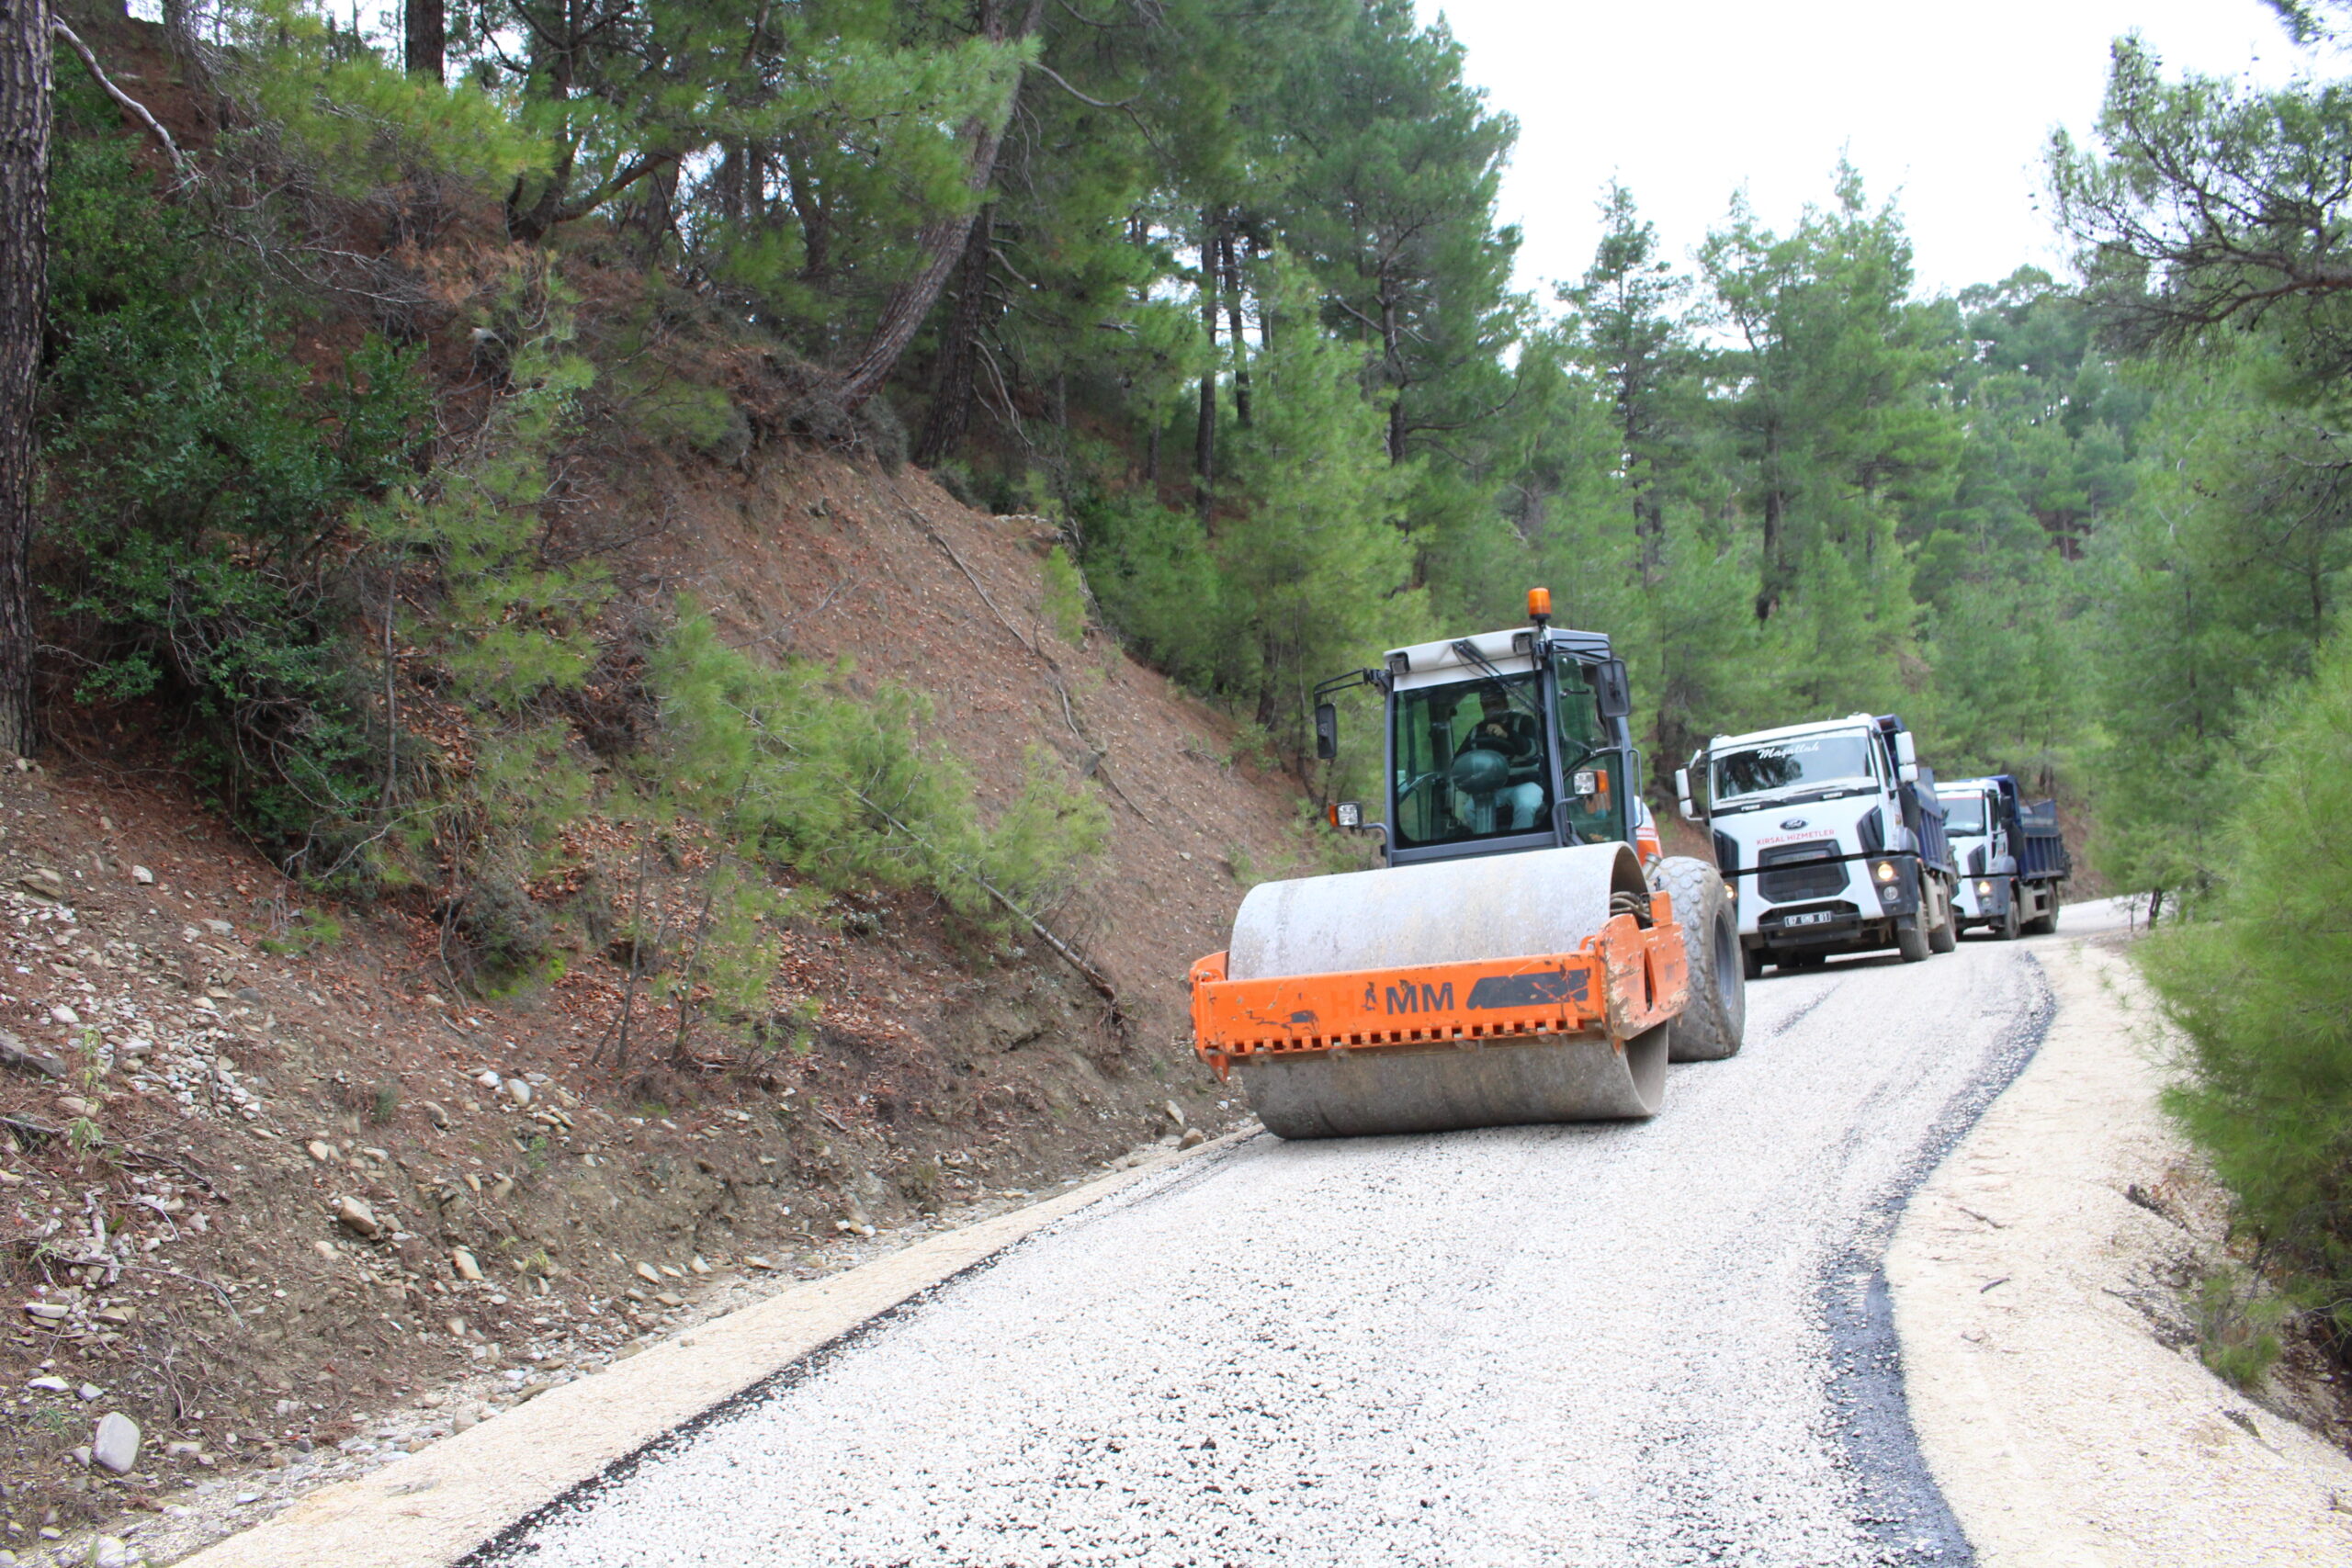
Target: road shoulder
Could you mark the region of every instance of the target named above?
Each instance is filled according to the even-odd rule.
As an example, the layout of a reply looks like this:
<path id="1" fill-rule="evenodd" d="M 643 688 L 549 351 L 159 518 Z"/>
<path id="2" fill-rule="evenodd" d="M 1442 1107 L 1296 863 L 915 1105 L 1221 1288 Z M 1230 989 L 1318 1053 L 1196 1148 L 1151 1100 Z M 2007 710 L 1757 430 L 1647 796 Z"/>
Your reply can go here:
<path id="1" fill-rule="evenodd" d="M 1163 1152 L 1053 1199 L 934 1237 L 838 1275 L 782 1291 L 752 1306 L 700 1325 L 590 1377 L 567 1383 L 481 1425 L 361 1478 L 317 1492 L 275 1517 L 182 1560 L 180 1568 L 435 1568 L 457 1562 L 515 1523 L 657 1438 L 872 1320 L 1069 1214 L 1143 1179 L 1249 1134 L 1237 1133 L 1188 1152 Z"/>
<path id="2" fill-rule="evenodd" d="M 2125 1196 L 2158 1189 L 2191 1164 L 2187 1146 L 2161 1112 L 2153 1015 L 2134 974 L 2111 942 L 2066 937 L 2035 943 L 2059 1008 L 2036 1058 L 1912 1198 L 1886 1258 L 1911 1416 L 1927 1462 L 1984 1567 L 2352 1563 L 2352 1461 L 2312 1433 L 2245 1400 L 2183 1348 L 2167 1348 L 2135 1300 L 2149 1301 L 2153 1280 L 2194 1242 L 2180 1223 Z"/>

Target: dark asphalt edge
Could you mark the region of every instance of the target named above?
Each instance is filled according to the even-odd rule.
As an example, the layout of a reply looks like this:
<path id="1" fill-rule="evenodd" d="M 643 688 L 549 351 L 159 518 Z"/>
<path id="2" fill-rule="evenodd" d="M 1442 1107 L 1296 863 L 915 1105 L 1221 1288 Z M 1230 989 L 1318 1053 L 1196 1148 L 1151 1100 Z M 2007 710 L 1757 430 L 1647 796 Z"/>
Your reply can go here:
<path id="1" fill-rule="evenodd" d="M 1973 1568 L 1974 1552 L 1926 1462 L 1910 1416 L 1884 1260 L 1894 1231 L 1913 1195 L 2037 1055 L 2057 1010 L 2054 996 L 2038 956 L 2025 953 L 2030 996 L 2026 1012 L 2005 1032 L 1984 1072 L 1948 1105 L 1895 1179 L 1871 1204 L 1846 1246 L 1825 1262 L 1816 1287 L 1816 1305 L 1831 1343 L 1832 1374 L 1827 1390 L 1833 1408 L 1844 1414 L 1838 1436 L 1844 1461 L 1856 1484 L 1857 1521 L 1886 1568 Z"/>
<path id="2" fill-rule="evenodd" d="M 642 1464 L 687 1449 L 702 1432 L 807 1381 L 886 1327 L 920 1313 L 960 1281 L 980 1275 L 1038 1239 L 1082 1222 L 1108 1205 L 1135 1201 L 1146 1189 L 1153 1194 L 1199 1179 L 1204 1168 L 1223 1165 L 1252 1139 L 1209 1152 L 1126 1186 L 1008 1243 L 807 1351 L 735 1393 L 620 1457 L 518 1518 L 450 1564 L 450 1568 L 497 1568 L 527 1562 L 537 1554 L 528 1537 L 565 1514 L 594 1503 L 601 1495 L 630 1478 Z"/>

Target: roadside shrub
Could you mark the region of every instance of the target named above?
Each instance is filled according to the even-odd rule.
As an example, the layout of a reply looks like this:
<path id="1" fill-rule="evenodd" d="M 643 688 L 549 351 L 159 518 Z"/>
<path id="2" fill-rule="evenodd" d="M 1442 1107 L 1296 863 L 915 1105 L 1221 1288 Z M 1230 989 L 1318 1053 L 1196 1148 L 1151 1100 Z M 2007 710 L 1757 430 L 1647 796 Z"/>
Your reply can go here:
<path id="1" fill-rule="evenodd" d="M 158 697 L 178 716 L 181 754 L 235 818 L 268 840 L 296 840 L 352 811 L 371 789 L 377 745 L 358 710 L 331 540 L 355 505 L 379 493 L 413 468 L 428 410 L 415 355 L 373 336 L 317 371 L 290 356 L 292 319 L 179 208 L 158 199 L 135 165 L 117 112 L 76 75 L 60 77 L 61 128 L 51 174 L 50 362 L 40 395 L 47 508 L 64 558 L 50 590 L 81 660 L 75 695 L 89 703 Z"/>
<path id="2" fill-rule="evenodd" d="M 1063 547 L 1056 544 L 1047 556 L 1043 566 L 1044 606 L 1046 617 L 1062 640 L 1075 647 L 1082 643 L 1088 617 L 1085 584 L 1079 569 Z"/>
<path id="3" fill-rule="evenodd" d="M 2168 1091 L 2167 1102 L 2235 1197 L 2239 1224 L 2258 1248 L 2257 1264 L 2275 1272 L 2298 1304 L 2324 1303 L 2337 1344 L 2352 1343 L 2352 638 L 2335 637 L 2315 673 L 2251 728 L 2221 850 L 2216 889 L 2191 908 L 2188 920 L 2150 936 L 2136 953 L 2165 1015 L 2187 1037 L 2186 1076 Z"/>
<path id="4" fill-rule="evenodd" d="M 850 670 L 796 661 L 772 669 L 723 643 L 710 619 L 689 604 L 673 635 L 650 660 L 650 682 L 661 695 L 659 763 L 667 793 L 682 809 L 728 830 L 742 853 L 803 873 L 831 890 L 863 883 L 930 887 L 966 918 L 991 926 L 1000 918 L 987 887 L 1035 907 L 1057 896 L 1073 871 L 1102 846 L 1109 826 L 1102 804 L 1080 785 L 1063 781 L 1041 755 L 1029 758 L 1022 789 L 990 828 L 980 823 L 970 773 L 952 753 L 924 742 L 931 709 L 920 693 L 886 682 L 861 697 L 843 690 Z"/>
<path id="5" fill-rule="evenodd" d="M 447 928 L 459 941 L 451 955 L 458 973 L 475 990 L 493 994 L 537 977 L 547 965 L 551 928 L 548 917 L 522 887 L 493 876 L 474 881 L 448 914 Z"/>

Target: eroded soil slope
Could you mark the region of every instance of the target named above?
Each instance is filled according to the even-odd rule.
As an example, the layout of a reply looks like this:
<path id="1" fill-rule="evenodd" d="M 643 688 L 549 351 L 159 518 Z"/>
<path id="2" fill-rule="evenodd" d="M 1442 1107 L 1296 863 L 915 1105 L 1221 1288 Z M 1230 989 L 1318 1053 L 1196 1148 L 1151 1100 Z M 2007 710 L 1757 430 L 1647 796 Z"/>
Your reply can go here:
<path id="1" fill-rule="evenodd" d="M 384 1449 L 487 1415 L 768 1280 L 838 1267 L 904 1233 L 1007 1201 L 1186 1127 L 1230 1126 L 1238 1111 L 1182 1047 L 1182 974 L 1190 958 L 1220 946 L 1244 879 L 1299 869 L 1311 850 L 1294 790 L 1235 760 L 1233 729 L 1091 630 L 1074 646 L 1044 624 L 1040 567 L 1052 527 L 969 513 L 924 479 L 803 454 L 744 473 L 652 466 L 639 479 L 638 516 L 583 514 L 622 585 L 615 624 L 650 624 L 690 591 L 739 644 L 854 664 L 851 683 L 897 678 L 931 694 L 938 743 L 971 767 L 991 808 L 1010 797 L 1033 750 L 1103 796 L 1114 834 L 1079 890 L 1041 918 L 1116 991 L 1113 1007 L 1041 941 L 989 938 L 917 896 L 849 901 L 787 931 L 777 994 L 823 1002 L 800 1050 L 742 1048 L 660 1067 L 673 1017 L 637 991 L 638 1055 L 618 1069 L 611 1045 L 627 974 L 588 922 L 551 908 L 567 963 L 560 979 L 501 1004 L 464 997 L 443 964 L 440 929 L 419 909 L 323 904 L 279 877 L 122 735 L 76 738 L 39 764 L 0 772 L 0 1258 L 9 1324 L 0 1351 L 0 1550 L 88 1552 L 81 1529 L 143 1509 L 173 1513 L 129 1539 L 163 1556 L 316 1478 L 380 1461 Z M 583 823 L 549 899 L 634 853 L 616 824 Z M 127 1475 L 85 1461 L 102 1416 L 133 1417 L 142 1438 Z M 685 897 L 692 851 L 656 868 L 654 898 Z"/>

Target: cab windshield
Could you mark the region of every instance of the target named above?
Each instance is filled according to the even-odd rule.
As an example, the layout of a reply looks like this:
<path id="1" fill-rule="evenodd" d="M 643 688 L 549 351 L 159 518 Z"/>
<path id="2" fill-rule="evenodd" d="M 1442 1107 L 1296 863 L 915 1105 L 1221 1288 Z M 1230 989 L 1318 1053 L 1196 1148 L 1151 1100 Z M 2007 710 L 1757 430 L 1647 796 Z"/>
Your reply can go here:
<path id="1" fill-rule="evenodd" d="M 1535 832 L 1545 828 L 1552 804 L 1545 751 L 1540 680 L 1532 673 L 1426 687 L 1397 693 L 1394 701 L 1395 823 L 1396 844 L 1407 848 Z"/>
<path id="2" fill-rule="evenodd" d="M 1965 795 L 1940 797 L 1946 815 L 1946 832 L 1951 836 L 1983 836 L 1986 831 L 1986 798 L 1979 793 Z"/>
<path id="3" fill-rule="evenodd" d="M 1867 785 L 1874 781 L 1871 760 L 1871 738 L 1849 734 L 1780 741 L 1721 753 L 1713 761 L 1713 796 L 1719 804 L 1747 796 L 1800 787 L 1812 788 L 1849 783 Z"/>

